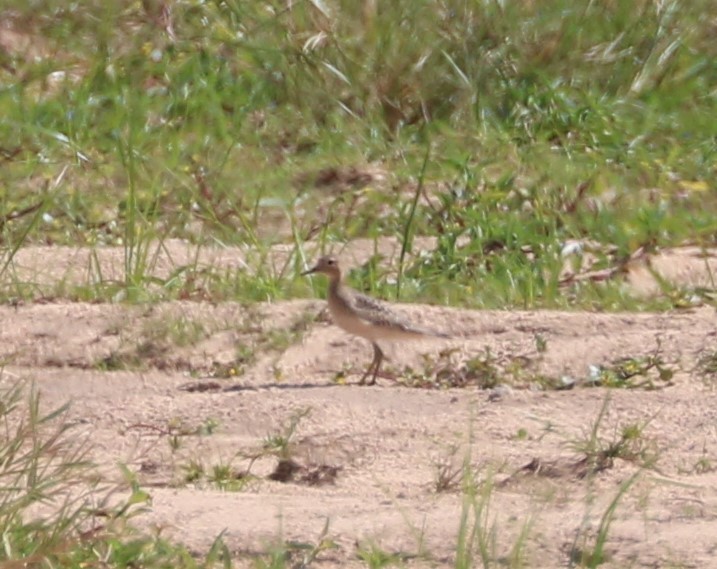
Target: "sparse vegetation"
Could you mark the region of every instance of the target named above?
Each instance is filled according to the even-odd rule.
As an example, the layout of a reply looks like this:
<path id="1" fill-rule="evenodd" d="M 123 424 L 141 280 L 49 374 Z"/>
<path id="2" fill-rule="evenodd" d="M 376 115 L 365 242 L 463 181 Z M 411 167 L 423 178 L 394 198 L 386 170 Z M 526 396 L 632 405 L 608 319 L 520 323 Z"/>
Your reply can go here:
<path id="1" fill-rule="evenodd" d="M 714 459 L 709 456 L 705 448 L 703 448 L 702 455 L 696 462 L 693 467 L 693 471 L 699 474 L 702 474 L 712 472 L 717 468 Z"/>
<path id="2" fill-rule="evenodd" d="M 589 380 L 590 384 L 608 387 L 657 389 L 671 385 L 671 381 L 674 375 L 674 366 L 666 363 L 663 359 L 661 345 L 659 341 L 654 351 L 646 356 L 621 358 L 605 366 L 593 366 Z"/>
<path id="3" fill-rule="evenodd" d="M 304 542 L 281 541 L 271 545 L 267 549 L 267 554 L 255 556 L 253 565 L 258 569 L 281 569 L 286 567 L 299 568 L 308 568 L 323 553 L 337 548 L 336 544 L 329 536 L 329 520 L 327 519 L 322 530 L 314 543 Z"/>
<path id="4" fill-rule="evenodd" d="M 113 322 L 103 333 L 107 336 L 118 336 L 119 341 L 109 352 L 93 362 L 93 366 L 103 371 L 160 369 L 185 371 L 196 377 L 205 374 L 218 379 L 234 378 L 243 375 L 248 367 L 255 363 L 260 355 L 269 353 L 279 355 L 300 340 L 314 318 L 309 312 L 303 312 L 294 319 L 288 327 L 272 325 L 271 319 L 265 319 L 256 309 L 243 307 L 237 320 L 225 320 L 184 309 L 180 306 L 160 305 L 143 311 L 137 319 L 127 318 Z M 204 342 L 218 337 L 225 343 L 232 343 L 235 355 L 232 359 L 224 358 L 220 361 L 212 359 L 212 355 L 204 346 Z"/>
<path id="5" fill-rule="evenodd" d="M 475 387 L 488 390 L 505 386 L 524 388 L 528 387 L 546 389 L 556 389 L 560 387 L 558 380 L 540 373 L 536 369 L 542 356 L 541 352 L 537 352 L 537 356 L 515 354 L 497 357 L 487 348 L 482 353 L 466 359 L 458 349 L 452 348 L 441 351 L 436 358 L 431 354 L 423 354 L 423 369 L 416 370 L 407 366 L 401 373 L 401 384 L 413 387 L 441 389 Z"/>
<path id="6" fill-rule="evenodd" d="M 696 367 L 696 371 L 702 376 L 706 384 L 713 385 L 717 379 L 717 350 L 708 350 L 703 350 L 698 359 Z"/>
<path id="7" fill-rule="evenodd" d="M 249 462 L 244 473 L 248 477 L 256 462 L 270 457 L 275 463 L 272 472 L 267 476 L 271 480 L 282 482 L 295 482 L 315 486 L 333 484 L 342 467 L 340 466 L 300 461 L 296 456 L 294 439 L 300 422 L 311 413 L 311 408 L 297 409 L 282 427 L 267 435 L 259 449 L 248 451 L 242 451 L 238 454 Z"/>
<path id="8" fill-rule="evenodd" d="M 107 334 L 120 336 L 121 342 L 119 346 L 97 362 L 95 366 L 104 371 L 145 369 L 150 366 L 165 369 L 173 367 L 186 368 L 187 364 L 167 355 L 173 350 L 193 345 L 204 339 L 212 332 L 204 322 L 181 314 L 161 313 L 157 315 L 148 313 L 146 318 L 139 319 L 141 326 L 137 329 L 134 322 L 115 323 L 108 329 Z"/>
<path id="9" fill-rule="evenodd" d="M 227 491 L 240 491 L 245 487 L 249 478 L 242 473 L 238 473 L 232 466 L 231 463 L 219 463 L 213 465 L 207 480 L 215 487 L 220 490 Z"/>
<path id="10" fill-rule="evenodd" d="M 497 529 L 494 516 L 491 510 L 491 501 L 494 488 L 492 478 L 488 477 L 481 485 L 472 479 L 473 472 L 469 468 L 464 472 L 463 482 L 464 488 L 462 509 L 456 546 L 456 554 L 455 565 L 456 569 L 469 569 L 475 566 L 478 559 L 483 567 L 490 567 L 497 559 L 496 543 Z M 469 464 L 466 460 L 465 465 Z"/>
<path id="11" fill-rule="evenodd" d="M 481 388 L 488 389 L 498 385 L 503 374 L 495 357 L 487 349 L 484 354 L 475 356 L 464 363 L 455 362 L 459 349 L 447 349 L 440 352 L 436 359 L 430 354 L 423 354 L 423 369 L 416 371 L 410 368 L 406 368 L 401 375 L 403 383 L 410 386 L 426 388 L 446 388 L 475 386 Z"/>
<path id="12" fill-rule="evenodd" d="M 608 393 L 605 398 L 600 411 L 590 429 L 582 439 L 572 441 L 570 445 L 580 456 L 576 466 L 581 476 L 590 476 L 601 471 L 612 467 L 616 458 L 634 463 L 642 468 L 656 468 L 656 464 L 659 458 L 659 453 L 654 440 L 646 436 L 644 432 L 650 421 L 623 424 L 615 428 L 612 436 L 607 439 L 603 433 L 605 416 L 609 408 L 610 398 Z"/>
<path id="13" fill-rule="evenodd" d="M 274 456 L 281 460 L 289 460 L 292 456 L 292 444 L 298 428 L 302 420 L 310 415 L 312 409 L 308 408 L 304 408 L 294 412 L 284 426 L 276 431 L 267 435 L 262 445 L 262 453 Z"/>
<path id="14" fill-rule="evenodd" d="M 601 516 L 596 531 L 592 532 L 583 527 L 578 531 L 570 552 L 571 567 L 585 567 L 594 569 L 610 560 L 611 556 L 606 547 L 611 525 L 614 520 L 618 506 L 627 493 L 640 477 L 642 471 L 638 471 L 620 484 L 619 488 Z"/>
<path id="15" fill-rule="evenodd" d="M 402 567 L 409 556 L 405 554 L 386 551 L 374 543 L 368 543 L 366 544 L 359 544 L 357 550 L 357 557 L 366 564 L 367 569 L 382 569 L 386 567 Z"/>
<path id="16" fill-rule="evenodd" d="M 179 487 L 189 485 L 199 488 L 210 488 L 227 492 L 240 492 L 246 490 L 257 478 L 241 470 L 234 466 L 234 460 L 220 460 L 207 467 L 204 460 L 198 457 L 199 453 L 195 451 L 189 459 L 179 465 L 181 476 L 172 484 Z"/>
<path id="17" fill-rule="evenodd" d="M 173 417 L 164 424 L 160 425 L 152 423 L 136 423 L 129 426 L 129 430 L 144 431 L 155 434 L 160 437 L 166 437 L 170 442 L 170 448 L 174 451 L 178 450 L 181 445 L 180 438 L 192 436 L 208 436 L 214 433 L 219 426 L 219 422 L 215 418 L 209 417 L 199 424 L 191 424 L 180 417 Z"/>
<path id="18" fill-rule="evenodd" d="M 453 445 L 445 455 L 435 462 L 434 466 L 436 473 L 433 486 L 436 493 L 450 492 L 455 491 L 460 489 L 462 485 L 462 480 L 465 469 L 465 464 L 456 462 L 456 456 L 460 449 L 458 445 Z"/>
<path id="19" fill-rule="evenodd" d="M 193 569 L 202 565 L 183 547 L 172 543 L 159 536 L 141 532 L 133 524 L 132 518 L 145 511 L 151 496 L 140 487 L 134 475 L 126 468 L 121 468 L 125 482 L 119 485 L 106 483 L 89 459 L 91 449 L 88 438 L 73 436 L 74 427 L 67 420 L 68 405 L 62 405 L 48 410 L 38 391 L 29 382 L 19 382 L 0 390 L 0 417 L 5 435 L 0 442 L 0 527 L 3 537 L 3 546 L 0 550 L 0 562 L 8 566 L 43 566 L 66 567 L 101 564 L 112 567 L 124 567 L 138 563 L 153 567 L 169 566 Z M 206 559 L 228 562 L 230 558 L 218 550 L 216 544 Z"/>

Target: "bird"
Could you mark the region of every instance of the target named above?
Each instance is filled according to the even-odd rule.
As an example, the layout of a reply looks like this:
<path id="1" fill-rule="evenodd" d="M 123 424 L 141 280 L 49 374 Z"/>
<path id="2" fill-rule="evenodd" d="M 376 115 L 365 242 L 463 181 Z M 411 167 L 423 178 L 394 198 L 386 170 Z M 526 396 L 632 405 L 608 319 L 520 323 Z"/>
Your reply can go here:
<path id="1" fill-rule="evenodd" d="M 383 340 L 390 341 L 418 339 L 429 337 L 450 338 L 450 335 L 414 325 L 396 313 L 383 302 L 360 293 L 343 284 L 342 273 L 338 259 L 334 256 L 329 255 L 320 257 L 315 266 L 301 273 L 303 276 L 318 273 L 328 276 L 329 282 L 327 297 L 328 306 L 334 323 L 348 333 L 367 339 L 373 347 L 373 359 L 358 385 L 374 385 L 384 356 L 383 352 L 377 341 Z M 365 382 L 370 375 L 370 381 Z"/>

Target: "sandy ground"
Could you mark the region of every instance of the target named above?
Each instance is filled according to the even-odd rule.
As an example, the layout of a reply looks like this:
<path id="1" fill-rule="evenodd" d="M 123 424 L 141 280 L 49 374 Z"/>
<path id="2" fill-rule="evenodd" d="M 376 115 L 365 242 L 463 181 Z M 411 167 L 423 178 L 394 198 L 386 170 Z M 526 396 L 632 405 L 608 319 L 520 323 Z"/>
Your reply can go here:
<path id="1" fill-rule="evenodd" d="M 70 400 L 75 437 L 91 439 L 96 460 L 109 477 L 118 477 L 117 460 L 127 463 L 152 495 L 151 510 L 138 520 L 186 543 L 197 552 L 205 551 L 220 532 L 240 565 L 278 540 L 316 544 L 326 523 L 335 548 L 318 554 L 314 567 L 364 567 L 357 553 L 374 548 L 404 555 L 406 567 L 452 567 L 465 495 L 459 486 L 437 491 L 440 470 L 460 476 L 462 463 L 467 463 L 486 508 L 478 526 L 491 537 L 490 554 L 500 565 L 509 563 L 518 543 L 526 567 L 565 567 L 571 565 L 571 549 L 589 549 L 609 504 L 636 472 L 638 476 L 620 500 L 607 538 L 607 567 L 717 567 L 717 394 L 713 382 L 695 367 L 700 358 L 715 351 L 715 312 L 709 307 L 662 314 L 623 314 L 473 311 L 414 305 L 399 307 L 413 321 L 452 333 L 455 338 L 388 346 L 385 375 L 374 388 L 352 385 L 372 357 L 367 343 L 342 333 L 322 316 L 322 300 L 243 306 L 233 303 L 168 303 L 151 307 L 57 302 L 0 307 L 0 359 L 6 363 L 0 381 L 6 385 L 18 378 L 33 378 L 50 404 Z M 289 480 L 273 480 L 279 458 L 266 455 L 251 464 L 250 476 L 237 481 L 242 491 L 221 491 L 208 475 L 189 483 L 185 477 L 193 460 L 210 473 L 215 465 L 229 465 L 238 478 L 269 434 L 281 432 L 296 414 L 304 411 L 287 450 L 299 469 Z M 620 358 L 657 356 L 674 374 L 668 382 L 651 375 L 655 388 L 613 389 L 590 386 L 590 366 L 607 366 Z M 618 440 L 624 427 L 644 427 L 626 459 L 617 458 L 597 473 L 588 473 L 580 451 L 605 407 L 597 437 L 603 446 Z M 464 369 L 470 359 L 486 360 L 497 370 L 497 385 L 430 388 L 441 361 L 443 373 Z M 422 381 L 407 381 L 409 366 Z M 178 449 L 169 443 L 178 434 Z"/>

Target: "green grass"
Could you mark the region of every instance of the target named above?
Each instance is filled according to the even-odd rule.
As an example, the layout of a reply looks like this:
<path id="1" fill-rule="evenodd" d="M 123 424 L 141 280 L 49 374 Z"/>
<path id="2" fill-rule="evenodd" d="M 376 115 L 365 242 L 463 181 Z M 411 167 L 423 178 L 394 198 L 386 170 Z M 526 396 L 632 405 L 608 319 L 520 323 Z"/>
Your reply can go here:
<path id="1" fill-rule="evenodd" d="M 705 247 L 714 244 L 717 52 L 708 23 L 715 10 L 711 0 L 619 3 L 555 0 L 543 2 L 396 1 L 372 9 L 369 2 L 294 3 L 173 1 L 169 18 L 162 17 L 161 2 L 87 2 L 71 5 L 55 0 L 7 1 L 4 15 L 17 38 L 0 53 L 0 161 L 1 298 L 38 296 L 44 292 L 14 278 L 12 258 L 21 247 L 33 243 L 85 246 L 119 245 L 124 248 L 122 295 L 105 283 L 63 293 L 75 298 L 110 299 L 192 298 L 197 286 L 212 299 L 262 300 L 309 294 L 309 284 L 296 282 L 294 269 L 309 237 L 327 246 L 358 238 L 395 237 L 405 245 L 400 264 L 361 286 L 386 294 L 406 299 L 482 307 L 584 306 L 611 309 L 669 307 L 670 299 L 639 303 L 616 282 L 558 286 L 561 246 L 568 239 L 589 239 L 617 247 L 616 255 L 601 260 L 602 267 L 617 264 L 641 247 L 651 250 L 689 241 Z M 153 245 L 175 236 L 198 244 L 248 245 L 257 252 L 253 276 L 219 272 L 200 284 L 189 266 L 186 286 L 153 278 Z M 261 269 L 263 256 L 274 243 L 293 246 L 295 261 L 276 274 Z M 332 174 L 352 168 L 361 174 L 376 168 L 386 175 L 332 184 Z M 435 251 L 417 252 L 410 238 L 420 234 L 439 238 Z"/>

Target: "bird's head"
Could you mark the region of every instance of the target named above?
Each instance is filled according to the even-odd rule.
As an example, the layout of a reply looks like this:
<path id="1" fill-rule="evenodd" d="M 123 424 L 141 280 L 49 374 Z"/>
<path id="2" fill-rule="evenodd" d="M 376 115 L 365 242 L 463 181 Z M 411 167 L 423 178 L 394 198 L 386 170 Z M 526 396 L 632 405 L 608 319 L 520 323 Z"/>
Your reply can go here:
<path id="1" fill-rule="evenodd" d="M 327 275 L 330 277 L 340 277 L 340 270 L 338 260 L 335 256 L 327 255 L 320 258 L 314 267 L 302 273 L 302 275 L 306 275 L 316 273 L 322 273 Z"/>

